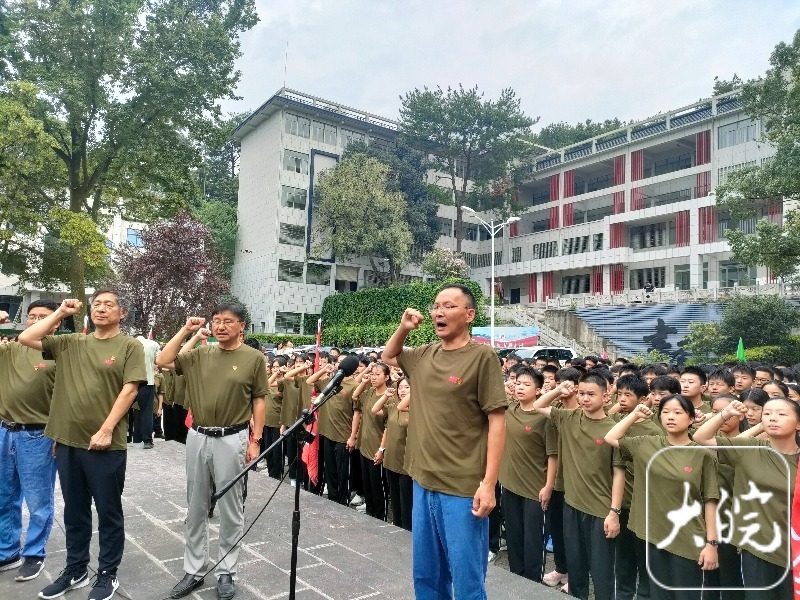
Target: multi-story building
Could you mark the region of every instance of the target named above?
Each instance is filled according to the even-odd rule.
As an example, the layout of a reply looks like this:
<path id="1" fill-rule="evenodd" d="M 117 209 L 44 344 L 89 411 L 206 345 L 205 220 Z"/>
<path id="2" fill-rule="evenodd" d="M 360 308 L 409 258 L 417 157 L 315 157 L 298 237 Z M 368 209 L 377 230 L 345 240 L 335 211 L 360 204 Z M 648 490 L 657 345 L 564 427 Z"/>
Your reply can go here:
<path id="1" fill-rule="evenodd" d="M 754 232 L 757 218 L 781 219 L 783 211 L 781 200 L 763 202 L 760 217 L 743 222 L 733 222 L 724 208 L 717 207 L 713 191 L 732 169 L 764 163 L 774 151 L 761 141 L 762 123 L 747 116 L 734 93 L 702 101 L 539 157 L 520 193 L 525 209 L 495 243 L 496 274 L 510 303 L 542 303 L 557 296 L 619 293 L 628 289 L 641 289 L 649 281 L 658 289 L 718 288 L 769 282 L 772 278 L 766 269 L 747 268 L 733 261 L 723 233 L 731 226 Z M 235 134 L 241 143 L 239 206 L 240 228 L 233 274 L 233 292 L 250 307 L 255 331 L 300 332 L 304 316 L 320 314 L 323 300 L 331 293 L 352 291 L 370 283 L 374 276 L 367 261 L 341 262 L 330 256 L 312 256 L 315 217 L 312 203 L 314 183 L 320 172 L 335 165 L 343 149 L 354 139 L 382 145 L 392 144 L 398 127 L 394 121 L 283 88 L 241 124 Z M 475 279 L 489 292 L 491 258 L 488 232 L 464 215 L 462 247 Z M 440 247 L 455 248 L 455 206 L 440 206 Z M 409 278 L 421 275 L 414 264 L 406 271 Z"/>

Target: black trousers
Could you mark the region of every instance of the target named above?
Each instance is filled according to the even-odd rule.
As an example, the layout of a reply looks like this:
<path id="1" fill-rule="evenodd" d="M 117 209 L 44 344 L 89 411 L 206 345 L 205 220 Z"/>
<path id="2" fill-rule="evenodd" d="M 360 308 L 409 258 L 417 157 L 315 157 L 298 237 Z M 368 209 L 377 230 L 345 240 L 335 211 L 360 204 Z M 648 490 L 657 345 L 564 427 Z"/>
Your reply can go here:
<path id="1" fill-rule="evenodd" d="M 617 600 L 631 600 L 636 597 L 640 600 L 650 599 L 650 581 L 646 565 L 646 551 L 645 542 L 636 537 L 628 528 L 630 509 L 623 509 L 620 518 L 620 533 L 616 539 L 615 546 L 615 577 L 617 589 Z"/>
<path id="2" fill-rule="evenodd" d="M 787 573 L 785 566 L 781 567 L 763 560 L 744 550 L 741 555 L 743 582 L 746 587 L 765 587 L 774 585 L 779 582 L 776 586 L 768 590 L 758 591 L 745 590 L 745 599 L 750 600 L 785 600 L 793 597 L 792 580 L 792 572 L 790 568 Z"/>
<path id="3" fill-rule="evenodd" d="M 93 501 L 98 517 L 99 557 L 97 571 L 115 575 L 122 558 L 125 540 L 123 511 L 121 498 L 124 486 L 127 454 L 125 450 L 93 451 L 56 444 L 56 464 L 64 501 L 64 521 L 66 532 L 67 567 L 82 572 L 86 570 L 90 557 L 89 551 L 92 534 L 92 517 L 91 506 Z"/>
<path id="4" fill-rule="evenodd" d="M 545 556 L 544 512 L 539 501 L 520 496 L 503 487 L 502 496 L 503 515 L 505 520 L 509 567 L 511 572 L 540 583 L 543 576 Z"/>
<path id="5" fill-rule="evenodd" d="M 606 538 L 604 531 L 604 519 L 584 513 L 564 503 L 564 538 L 570 542 L 566 547 L 568 570 L 568 583 L 570 595 L 584 600 L 588 600 L 590 573 L 596 600 L 613 600 L 615 596 L 614 573 L 615 540 Z"/>
<path id="6" fill-rule="evenodd" d="M 176 404 L 165 404 L 163 408 L 164 430 L 165 441 L 173 440 L 185 445 L 188 431 L 185 422 L 187 412 L 185 408 Z"/>
<path id="7" fill-rule="evenodd" d="M 153 422 L 154 418 L 153 411 L 154 393 L 155 385 L 140 385 L 137 395 L 137 400 L 139 407 L 139 411 L 134 411 L 136 422 L 134 427 L 133 438 L 133 443 L 144 442 L 152 442 L 153 438 Z"/>
<path id="8" fill-rule="evenodd" d="M 488 516 L 489 522 L 489 547 L 490 551 L 495 553 L 499 552 L 501 535 L 503 527 L 504 518 L 503 511 L 501 488 L 500 484 L 496 482 L 495 489 L 495 500 L 496 504 L 492 511 Z"/>
<path id="9" fill-rule="evenodd" d="M 341 504 L 347 505 L 349 501 L 349 491 L 348 487 L 350 468 L 350 455 L 345 443 L 337 442 L 331 439 L 321 436 L 320 441 L 324 451 L 326 468 L 325 469 L 325 477 L 328 490 L 328 499 Z"/>
<path id="10" fill-rule="evenodd" d="M 654 579 L 650 584 L 651 597 L 655 600 L 701 600 L 703 594 L 702 589 L 704 582 L 704 573 L 696 561 L 690 560 L 660 549 L 652 544 L 648 544 L 650 571 Z M 659 583 L 673 587 L 694 588 L 690 590 L 667 590 Z"/>
<path id="11" fill-rule="evenodd" d="M 371 458 L 367 458 L 361 455 L 361 468 L 364 486 L 364 495 L 366 506 L 366 513 L 371 516 L 381 520 L 385 520 L 386 514 L 386 498 L 383 481 L 382 465 L 375 465 Z"/>
<path id="12" fill-rule="evenodd" d="M 703 590 L 703 600 L 745 600 L 745 593 L 743 587 L 741 568 L 741 558 L 735 546 L 725 543 L 720 543 L 718 548 L 719 568 L 715 570 L 705 572 L 705 579 L 706 587 L 727 588 L 723 591 L 709 590 Z"/>
<path id="13" fill-rule="evenodd" d="M 283 474 L 284 458 L 284 449 L 282 443 L 266 456 L 267 469 L 269 477 L 280 480 Z M 261 446 L 261 452 L 262 452 L 280 438 L 279 428 L 265 426 L 263 430 Z"/>
<path id="14" fill-rule="evenodd" d="M 563 574 L 568 573 L 563 522 L 564 524 L 564 492 L 553 490 L 546 514 L 546 521 L 548 534 L 552 537 L 553 555 L 556 571 Z"/>
<path id="15" fill-rule="evenodd" d="M 394 525 L 410 531 L 412 530 L 413 488 L 413 481 L 410 476 L 385 469 L 389 484 L 390 498 L 393 520 Z"/>
<path id="16" fill-rule="evenodd" d="M 361 470 L 361 455 L 359 449 L 354 449 L 350 454 L 350 491 L 355 493 L 363 497 L 365 496 L 364 483 Z"/>

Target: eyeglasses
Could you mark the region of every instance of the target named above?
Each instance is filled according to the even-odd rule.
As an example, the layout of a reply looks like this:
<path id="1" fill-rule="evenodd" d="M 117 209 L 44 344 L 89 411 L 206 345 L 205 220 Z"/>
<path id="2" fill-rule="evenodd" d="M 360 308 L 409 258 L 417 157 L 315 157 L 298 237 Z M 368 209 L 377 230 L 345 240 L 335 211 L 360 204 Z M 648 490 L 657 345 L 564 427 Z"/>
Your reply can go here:
<path id="1" fill-rule="evenodd" d="M 224 319 L 226 320 L 212 320 L 212 325 L 217 326 L 223 325 L 228 326 L 238 323 L 242 322 L 238 320 Z"/>
<path id="2" fill-rule="evenodd" d="M 462 308 L 461 306 L 449 304 L 433 304 L 428 307 L 428 311 L 431 313 L 439 311 L 440 309 L 446 311 L 450 311 L 455 309 Z"/>
<path id="3" fill-rule="evenodd" d="M 763 383 L 761 384 L 771 381 L 769 378 L 754 377 L 754 382 Z"/>
<path id="4" fill-rule="evenodd" d="M 46 319 L 46 318 L 51 315 L 42 315 L 28 314 L 26 318 L 28 322 L 29 321 L 38 321 Z"/>

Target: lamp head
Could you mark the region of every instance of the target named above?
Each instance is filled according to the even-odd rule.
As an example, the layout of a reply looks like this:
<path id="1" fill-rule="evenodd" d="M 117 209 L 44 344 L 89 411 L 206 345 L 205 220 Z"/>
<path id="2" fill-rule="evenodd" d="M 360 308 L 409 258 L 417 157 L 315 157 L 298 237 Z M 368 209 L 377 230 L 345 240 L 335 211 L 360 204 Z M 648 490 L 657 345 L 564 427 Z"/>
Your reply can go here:
<path id="1" fill-rule="evenodd" d="M 472 213 L 475 213 L 476 211 L 470 207 L 462 205 L 461 208 L 464 211 Z"/>

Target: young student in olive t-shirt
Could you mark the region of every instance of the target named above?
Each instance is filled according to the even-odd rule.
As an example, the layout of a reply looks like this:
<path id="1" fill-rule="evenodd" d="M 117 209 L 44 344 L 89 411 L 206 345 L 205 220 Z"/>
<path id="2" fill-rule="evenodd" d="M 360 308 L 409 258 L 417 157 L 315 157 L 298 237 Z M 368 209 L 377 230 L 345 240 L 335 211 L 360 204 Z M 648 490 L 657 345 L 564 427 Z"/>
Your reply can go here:
<path id="1" fill-rule="evenodd" d="M 499 473 L 499 480 L 502 487 L 502 503 L 505 522 L 509 565 L 511 572 L 541 583 L 544 567 L 544 511 L 540 497 L 547 483 L 548 447 L 556 444 L 555 435 L 546 436 L 547 419 L 532 408 L 544 379 L 541 374 L 529 368 L 523 368 L 517 372 L 514 396 L 517 402 L 510 405 L 505 414 L 506 426 L 506 442 Z"/>
<path id="2" fill-rule="evenodd" d="M 20 343 L 42 351 L 43 358 L 55 360 L 57 367 L 52 400 L 45 434 L 56 442 L 56 462 L 64 503 L 64 520 L 66 528 L 66 568 L 56 580 L 41 591 L 39 596 L 45 600 L 59 596 L 69 590 L 88 585 L 89 550 L 92 533 L 91 505 L 93 501 L 97 512 L 99 540 L 98 574 L 89 598 L 93 600 L 109 600 L 119 585 L 116 575 L 123 554 L 125 534 L 122 500 L 127 454 L 127 415 L 141 383 L 147 380 L 143 348 L 139 342 L 121 333 L 120 322 L 127 313 L 114 290 L 98 290 L 92 298 L 90 310 L 95 332 L 88 334 L 48 335 L 62 318 L 76 314 L 83 303 L 69 298 L 51 315 L 26 329 L 20 336 Z"/>
<path id="3" fill-rule="evenodd" d="M 705 372 L 698 367 L 690 366 L 683 369 L 680 379 L 681 389 L 681 395 L 692 403 L 695 409 L 697 416 L 697 423 L 702 423 L 703 421 L 711 411 L 711 407 L 709 403 L 705 401 L 705 393 L 707 385 L 707 376 Z"/>
<path id="4" fill-rule="evenodd" d="M 620 520 L 620 532 L 615 545 L 615 574 L 617 589 L 617 600 L 631 600 L 635 597 L 647 599 L 650 595 L 650 583 L 646 563 L 646 550 L 644 541 L 638 539 L 629 528 L 630 512 L 634 481 L 633 461 L 620 461 L 620 467 L 615 464 L 615 468 L 624 468 L 625 472 L 625 489 Z M 619 422 L 632 412 L 640 403 L 649 406 L 649 386 L 645 380 L 635 375 L 624 375 L 617 380 L 617 403 L 618 411 L 612 418 Z M 626 433 L 627 437 L 646 435 L 662 435 L 662 429 L 651 419 L 642 417 L 632 424 Z"/>
<path id="5" fill-rule="evenodd" d="M 697 414 L 690 401 L 678 394 L 662 400 L 659 406 L 659 415 L 667 435 L 626 436 L 627 429 L 638 421 L 652 417 L 652 411 L 641 403 L 604 437 L 608 444 L 619 448 L 622 458 L 633 462 L 634 484 L 629 525 L 636 536 L 647 544 L 647 559 L 649 568 L 651 597 L 655 599 L 671 599 L 700 600 L 703 592 L 705 572 L 718 568 L 717 503 L 719 496 L 716 457 L 690 440 L 689 431 Z M 682 588 L 679 593 L 668 588 Z"/>
<path id="6" fill-rule="evenodd" d="M 624 491 L 624 471 L 614 468 L 614 453 L 612 448 L 604 442 L 604 437 L 614 424 L 613 420 L 605 414 L 604 407 L 608 397 L 608 382 L 603 376 L 595 373 L 582 375 L 578 388 L 579 409 L 567 410 L 549 407 L 551 403 L 562 394 L 570 395 L 573 383 L 566 381 L 534 402 L 534 408 L 552 420 L 558 430 L 560 442 L 559 467 L 563 471 L 565 488 L 564 535 L 567 545 L 568 584 L 571 596 L 587 599 L 589 594 L 589 575 L 594 585 L 595 597 L 599 600 L 614 599 L 614 539 L 619 533 L 619 519 Z"/>
<path id="7" fill-rule="evenodd" d="M 181 344 L 188 334 L 199 331 L 203 337 L 209 337 L 212 331 L 201 329 L 206 319 L 191 316 L 184 326 L 166 345 L 157 359 L 157 364 L 174 362 L 176 373 L 183 375 L 186 385 L 186 403 L 194 421 L 187 437 L 186 453 L 187 499 L 186 538 L 182 580 L 172 588 L 171 597 L 176 598 L 187 595 L 202 584 L 208 557 L 208 514 L 213 482 L 221 483 L 232 480 L 245 466 L 259 455 L 265 415 L 265 400 L 268 384 L 265 356 L 241 341 L 246 319 L 244 308 L 236 303 L 223 303 L 216 306 L 212 313 L 213 335 L 219 343 L 215 346 L 205 345 L 180 351 Z M 233 578 L 236 573 L 240 547 L 238 542 L 244 530 L 244 482 L 240 481 L 217 501 L 220 519 L 219 534 L 219 562 L 216 569 L 218 599 L 228 600 L 236 594 L 236 587 Z M 249 430 L 251 417 L 253 421 L 252 436 Z"/>
<path id="8" fill-rule="evenodd" d="M 56 463 L 52 452 L 53 442 L 43 434 L 47 423 L 56 371 L 54 361 L 43 361 L 41 352 L 14 342 L 0 345 L 0 479 L 3 483 L 0 487 L 0 571 L 6 571 L 20 567 L 15 581 L 28 581 L 38 576 L 44 566 L 45 550 L 53 522 Z M 58 309 L 58 303 L 46 300 L 36 300 L 27 307 L 27 325 L 47 317 Z M 24 545 L 20 553 L 22 533 L 22 504 L 24 500 L 30 515 Z M 49 332 L 55 333 L 57 325 Z"/>
<path id="9" fill-rule="evenodd" d="M 476 301 L 468 287 L 451 283 L 441 288 L 429 313 L 440 341 L 410 350 L 403 349 L 403 344 L 409 333 L 420 326 L 424 318 L 416 309 L 406 309 L 400 324 L 383 351 L 384 361 L 395 360 L 410 379 L 415 408 L 410 412 L 405 462 L 405 468 L 414 481 L 412 546 L 415 595 L 418 600 L 449 598 L 486 598 L 485 581 L 489 548 L 489 515 L 496 503 L 495 486 L 504 445 L 506 400 L 500 365 L 493 348 L 471 341 L 469 327 L 475 317 Z"/>

